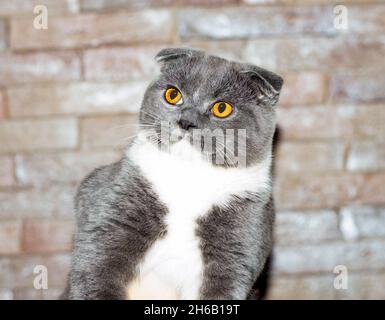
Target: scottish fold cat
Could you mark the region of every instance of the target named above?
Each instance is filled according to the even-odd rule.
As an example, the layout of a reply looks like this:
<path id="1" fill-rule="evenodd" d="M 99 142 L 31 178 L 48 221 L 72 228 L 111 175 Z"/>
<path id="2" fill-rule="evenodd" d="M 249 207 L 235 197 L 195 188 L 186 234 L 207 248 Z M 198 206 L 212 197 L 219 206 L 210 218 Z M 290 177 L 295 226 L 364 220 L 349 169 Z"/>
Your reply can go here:
<path id="1" fill-rule="evenodd" d="M 246 299 L 262 270 L 271 251 L 274 214 L 271 176 L 272 140 L 275 129 L 275 108 L 283 82 L 280 76 L 256 66 L 228 61 L 197 50 L 178 48 L 162 49 L 155 57 L 161 68 L 160 75 L 151 83 L 145 93 L 140 112 L 138 133 L 119 162 L 98 168 L 85 178 L 78 189 L 75 202 L 77 225 L 71 269 L 63 298 L 74 299 Z"/>

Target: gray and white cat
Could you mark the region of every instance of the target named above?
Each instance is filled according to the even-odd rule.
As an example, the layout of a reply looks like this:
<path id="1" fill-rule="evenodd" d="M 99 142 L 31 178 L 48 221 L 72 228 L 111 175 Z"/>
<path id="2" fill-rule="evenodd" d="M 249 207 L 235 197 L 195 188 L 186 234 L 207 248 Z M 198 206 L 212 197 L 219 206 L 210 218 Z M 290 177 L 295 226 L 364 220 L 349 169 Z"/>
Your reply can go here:
<path id="1" fill-rule="evenodd" d="M 76 198 L 77 231 L 75 238 L 72 266 L 63 298 L 78 299 L 246 299 L 262 270 L 271 251 L 274 214 L 271 179 L 272 140 L 275 129 L 275 107 L 283 82 L 281 77 L 260 67 L 233 62 L 192 49 L 162 49 L 155 58 L 161 66 L 161 74 L 146 90 L 140 113 L 139 132 L 119 162 L 96 169 L 81 183 Z M 206 139 L 200 139 L 197 145 L 191 139 L 195 129 L 222 130 L 246 130 L 244 143 L 235 142 L 235 148 L 242 146 L 246 152 L 246 162 L 234 164 L 235 154 L 226 143 L 215 141 L 210 152 L 205 147 Z M 171 141 L 167 148 L 162 148 L 164 134 L 162 126 L 165 122 L 169 125 L 168 132 L 178 131 L 178 138 Z M 215 162 L 219 147 L 224 147 L 220 153 L 225 160 L 219 164 Z"/>

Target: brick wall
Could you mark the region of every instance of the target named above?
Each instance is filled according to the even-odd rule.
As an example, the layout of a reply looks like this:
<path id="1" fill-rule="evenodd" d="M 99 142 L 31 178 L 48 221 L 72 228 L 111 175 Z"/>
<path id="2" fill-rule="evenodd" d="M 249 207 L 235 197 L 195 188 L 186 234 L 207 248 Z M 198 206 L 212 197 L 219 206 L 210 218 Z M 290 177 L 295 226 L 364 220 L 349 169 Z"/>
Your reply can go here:
<path id="1" fill-rule="evenodd" d="M 168 46 L 194 46 L 227 58 L 251 62 L 283 74 L 286 81 L 279 108 L 280 141 L 275 155 L 276 165 L 275 193 L 278 213 L 275 235 L 276 241 L 268 298 L 337 298 L 385 298 L 385 43 L 385 2 L 380 0 L 344 0 L 348 9 L 349 29 L 341 32 L 333 27 L 333 1 L 322 0 L 72 0 L 1 0 L 0 5 L 0 298 L 55 298 L 63 287 L 70 260 L 71 239 L 73 228 L 72 198 L 77 184 L 91 168 L 117 160 L 133 129 L 126 124 L 134 123 L 144 89 L 155 72 L 154 55 L 160 48 Z M 47 265 L 49 272 L 49 289 L 41 291 L 33 289 L 33 267 L 40 264 Z M 47 30 L 33 29 L 33 7 L 37 4 L 46 4 L 49 16 Z M 345 265 L 348 269 L 348 290 L 336 290 L 333 286 L 335 265 Z"/>

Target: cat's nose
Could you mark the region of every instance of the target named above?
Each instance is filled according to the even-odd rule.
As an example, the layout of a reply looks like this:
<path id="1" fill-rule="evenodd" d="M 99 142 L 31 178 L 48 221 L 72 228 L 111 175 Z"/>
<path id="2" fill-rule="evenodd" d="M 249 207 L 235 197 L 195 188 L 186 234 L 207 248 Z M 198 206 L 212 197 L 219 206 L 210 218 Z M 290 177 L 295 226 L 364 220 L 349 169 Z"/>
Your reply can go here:
<path id="1" fill-rule="evenodd" d="M 178 125 L 183 129 L 187 131 L 187 130 L 192 129 L 198 127 L 195 124 L 188 120 L 182 119 L 181 118 L 178 122 Z"/>

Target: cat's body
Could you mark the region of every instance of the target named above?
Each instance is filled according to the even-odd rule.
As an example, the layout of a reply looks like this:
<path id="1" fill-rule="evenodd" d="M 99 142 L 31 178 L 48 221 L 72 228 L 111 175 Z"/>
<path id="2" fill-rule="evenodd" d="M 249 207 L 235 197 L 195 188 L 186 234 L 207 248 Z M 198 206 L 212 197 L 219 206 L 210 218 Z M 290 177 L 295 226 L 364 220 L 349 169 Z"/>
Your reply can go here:
<path id="1" fill-rule="evenodd" d="M 262 270 L 271 250 L 272 226 L 274 217 L 271 180 L 271 140 L 275 125 L 274 118 L 267 118 L 268 110 L 260 118 L 267 123 L 258 125 L 266 136 L 259 139 L 265 143 L 252 148 L 247 160 L 247 166 L 215 165 L 209 161 L 188 140 L 188 127 L 184 137 L 165 151 L 160 149 L 157 143 L 141 134 L 132 142 L 121 162 L 97 169 L 82 182 L 76 198 L 76 206 L 78 229 L 76 235 L 72 267 L 65 297 L 73 299 L 223 299 L 246 299 L 254 283 Z M 202 59 L 206 59 L 202 54 L 193 51 L 187 55 L 187 60 L 195 53 Z M 144 103 L 153 96 L 154 92 L 146 93 Z M 148 109 L 141 114 L 143 123 L 147 113 L 151 114 Z M 173 63 L 180 63 L 179 58 L 186 59 L 182 53 Z M 194 127 L 199 127 L 199 120 L 195 120 Z M 235 117 L 229 121 L 238 121 Z M 234 127 L 228 122 L 228 128 Z"/>
<path id="2" fill-rule="evenodd" d="M 216 206 L 220 210 L 232 205 L 234 197 L 245 198 L 254 193 L 269 197 L 271 189 L 270 184 L 270 157 L 260 165 L 249 168 L 237 169 L 227 169 L 215 167 L 201 159 L 197 153 L 186 159 L 182 156 L 189 154 L 190 145 L 183 140 L 173 148 L 170 153 L 163 152 L 149 143 L 134 146 L 129 152 L 129 156 L 140 169 L 144 176 L 151 184 L 162 203 L 166 204 L 168 211 L 164 219 L 167 230 L 166 235 L 155 242 L 145 256 L 138 269 L 138 281 L 132 286 L 140 291 L 131 290 L 131 297 L 162 297 L 151 293 L 156 291 L 153 286 L 142 296 L 144 289 L 139 287 L 141 277 L 159 278 L 155 285 L 159 288 L 159 282 L 169 284 L 168 292 L 174 292 L 175 296 L 185 299 L 196 299 L 200 297 L 200 289 L 203 283 L 205 262 L 202 253 L 200 240 L 197 234 L 208 232 L 203 225 L 197 222 L 215 217 L 210 217 L 212 208 Z M 234 250 L 236 245 L 246 241 L 247 237 L 256 237 L 259 231 L 255 229 L 255 234 L 245 235 L 243 230 L 232 230 L 234 236 L 227 250 Z M 257 257 L 254 252 L 250 253 L 244 252 L 248 257 L 248 265 L 255 264 Z M 238 212 L 237 207 L 232 214 L 240 218 L 245 212 Z M 214 234 L 210 235 L 215 239 L 206 239 L 214 244 L 219 237 Z M 221 250 L 225 250 L 226 244 L 222 243 Z M 254 245 L 259 242 L 256 238 Z M 220 223 L 216 227 L 221 228 Z"/>

